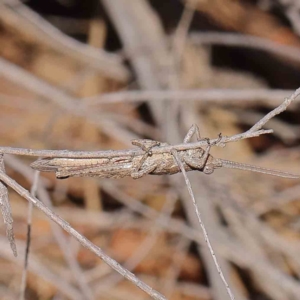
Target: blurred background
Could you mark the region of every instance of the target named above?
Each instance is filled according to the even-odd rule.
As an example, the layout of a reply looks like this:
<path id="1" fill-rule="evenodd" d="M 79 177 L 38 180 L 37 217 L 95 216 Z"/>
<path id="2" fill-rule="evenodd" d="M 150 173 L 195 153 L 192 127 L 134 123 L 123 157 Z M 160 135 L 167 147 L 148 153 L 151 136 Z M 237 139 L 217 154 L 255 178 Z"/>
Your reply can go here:
<path id="1" fill-rule="evenodd" d="M 57 0 L 31 1 L 1 0 L 0 5 L 0 133 L 1 146 L 41 149 L 96 150 L 132 148 L 131 139 L 146 138 L 175 144 L 181 143 L 191 124 L 198 124 L 203 137 L 216 138 L 220 132 L 228 136 L 244 132 L 300 86 L 300 8 L 298 0 L 151 0 Z M 41 173 L 39 199 L 94 243 L 152 287 L 170 299 L 211 300 L 230 299 L 210 256 L 181 174 L 169 176 L 147 176 L 139 180 L 119 179 L 71 178 L 57 181 L 54 174 Z M 276 300 L 300 298 L 300 181 L 280 178 L 248 172 L 220 169 L 209 177 L 199 172 L 188 172 L 203 220 L 225 276 L 237 300 Z M 33 212 L 31 249 L 25 299 L 150 299 L 147 295 L 108 267 L 96 256 L 81 246 L 35 208 Z M 225 148 L 215 147 L 212 152 L 215 157 L 298 173 L 300 162 L 300 112 L 298 99 L 289 109 L 266 124 L 265 129 L 274 129 L 274 134 L 228 144 Z M 4 223 L 0 223 L 0 299 L 19 299 L 25 247 L 28 203 L 11 190 L 10 194 L 15 234 L 19 256 L 14 258 L 5 235 Z M 34 174 L 29 165 L 34 159 L 5 155 L 6 173 L 30 191 Z"/>

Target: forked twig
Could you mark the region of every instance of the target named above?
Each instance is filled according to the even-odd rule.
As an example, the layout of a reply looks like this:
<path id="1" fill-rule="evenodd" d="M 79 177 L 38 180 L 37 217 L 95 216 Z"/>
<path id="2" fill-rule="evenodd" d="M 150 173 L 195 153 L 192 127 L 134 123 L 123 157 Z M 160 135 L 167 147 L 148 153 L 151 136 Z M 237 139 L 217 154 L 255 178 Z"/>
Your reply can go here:
<path id="1" fill-rule="evenodd" d="M 294 101 L 295 101 L 298 96 L 300 93 L 300 88 L 299 88 L 289 97 L 285 98 L 284 102 L 277 107 L 271 111 L 260 120 L 246 132 L 254 132 L 261 129 L 263 125 L 265 125 L 270 119 L 286 110 L 289 105 Z"/>

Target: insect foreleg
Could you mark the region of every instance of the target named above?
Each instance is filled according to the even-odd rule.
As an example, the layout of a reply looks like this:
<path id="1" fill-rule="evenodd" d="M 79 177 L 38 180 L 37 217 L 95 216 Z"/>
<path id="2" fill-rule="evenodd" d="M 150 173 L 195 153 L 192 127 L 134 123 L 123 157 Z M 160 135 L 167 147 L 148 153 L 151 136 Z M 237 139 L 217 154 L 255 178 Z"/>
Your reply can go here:
<path id="1" fill-rule="evenodd" d="M 139 147 L 140 148 L 145 152 L 136 168 L 136 172 L 138 172 L 142 167 L 144 163 L 149 156 L 152 156 L 152 152 L 151 149 L 157 146 L 160 146 L 161 143 L 160 142 L 146 139 L 134 139 L 133 141 L 132 139 L 132 144 Z"/>
<path id="2" fill-rule="evenodd" d="M 140 169 L 136 169 L 136 171 L 134 171 L 130 174 L 133 179 L 138 179 L 152 172 L 156 169 L 157 165 L 156 163 L 153 163 L 149 165 L 143 165 Z"/>
<path id="3" fill-rule="evenodd" d="M 200 131 L 198 126 L 195 124 L 193 124 L 188 131 L 184 139 L 184 143 L 189 143 L 194 134 L 196 134 L 197 141 L 200 141 L 201 139 Z"/>
<path id="4" fill-rule="evenodd" d="M 152 154 L 151 149 L 156 146 L 159 146 L 161 143 L 158 141 L 151 140 L 147 139 L 135 139 L 131 141 L 132 144 L 140 148 L 151 156 Z"/>

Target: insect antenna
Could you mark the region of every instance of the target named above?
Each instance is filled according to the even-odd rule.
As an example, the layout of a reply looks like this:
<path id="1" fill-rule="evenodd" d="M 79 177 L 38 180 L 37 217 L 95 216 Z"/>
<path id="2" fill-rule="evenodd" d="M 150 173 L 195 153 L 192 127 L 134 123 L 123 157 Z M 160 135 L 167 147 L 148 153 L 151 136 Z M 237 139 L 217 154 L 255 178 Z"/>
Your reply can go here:
<path id="1" fill-rule="evenodd" d="M 221 159 L 222 167 L 249 171 L 266 174 L 281 177 L 286 178 L 290 178 L 295 179 L 300 177 L 300 175 L 290 173 L 277 170 L 270 169 L 266 168 L 259 167 L 247 164 L 226 160 Z"/>

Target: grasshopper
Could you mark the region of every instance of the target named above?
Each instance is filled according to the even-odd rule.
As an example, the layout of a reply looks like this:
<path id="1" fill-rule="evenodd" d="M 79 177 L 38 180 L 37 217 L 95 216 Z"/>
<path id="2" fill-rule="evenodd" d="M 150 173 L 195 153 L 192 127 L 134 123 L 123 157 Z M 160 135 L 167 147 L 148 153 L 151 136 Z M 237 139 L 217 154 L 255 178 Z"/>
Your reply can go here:
<path id="1" fill-rule="evenodd" d="M 129 155 L 105 158 L 44 158 L 36 161 L 31 164 L 31 168 L 45 172 L 55 172 L 57 178 L 61 179 L 73 176 L 86 177 L 113 178 L 117 179 L 130 176 L 134 179 L 140 178 L 146 175 L 170 175 L 181 172 L 172 154 L 168 152 L 162 153 L 153 153 L 151 149 L 168 145 L 168 144 L 146 139 L 137 139 L 132 141 L 132 144 L 141 148 L 145 154 L 135 156 Z M 211 143 L 209 139 L 205 138 L 207 145 L 206 149 L 201 148 L 182 150 L 178 150 L 178 155 L 181 160 L 186 171 L 198 170 L 206 174 L 212 174 L 214 170 L 223 167 L 244 170 L 282 177 L 289 178 L 299 178 L 299 175 L 292 174 L 287 172 L 269 169 L 222 159 L 213 157 L 210 153 L 211 147 L 220 143 L 222 138 L 221 133 L 217 142 Z M 195 133 L 198 141 L 202 140 L 199 129 L 197 125 L 193 125 L 188 132 L 183 142 L 188 144 Z"/>

